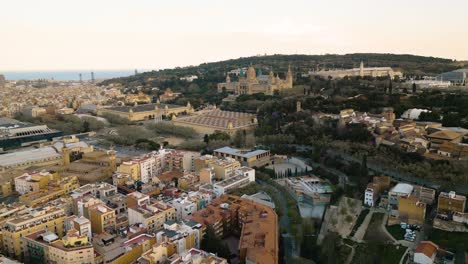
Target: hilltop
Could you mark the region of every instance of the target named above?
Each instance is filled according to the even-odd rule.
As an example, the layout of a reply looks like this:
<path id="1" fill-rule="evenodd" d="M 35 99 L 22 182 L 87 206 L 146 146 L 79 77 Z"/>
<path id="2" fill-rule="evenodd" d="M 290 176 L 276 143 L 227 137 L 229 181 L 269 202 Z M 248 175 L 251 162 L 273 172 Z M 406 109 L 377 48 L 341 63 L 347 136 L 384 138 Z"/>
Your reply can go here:
<path id="1" fill-rule="evenodd" d="M 179 67 L 142 73 L 134 76 L 105 80 L 102 84 L 107 85 L 113 83 L 129 86 L 148 85 L 151 80 L 159 79 L 165 80 L 190 75 L 195 75 L 215 81 L 221 81 L 224 75 L 227 71 L 241 67 L 245 67 L 251 64 L 258 68 L 269 71 L 271 68 L 276 72 L 284 72 L 290 64 L 296 73 L 304 73 L 317 67 L 324 68 L 349 68 L 358 67 L 361 61 L 365 62 L 366 67 L 377 67 L 388 66 L 402 71 L 408 75 L 434 75 L 462 67 L 464 63 L 442 58 L 418 56 L 414 55 L 363 53 L 340 55 L 333 54 L 321 55 L 275 55 L 244 57 L 224 61 L 204 63 L 197 66 Z"/>

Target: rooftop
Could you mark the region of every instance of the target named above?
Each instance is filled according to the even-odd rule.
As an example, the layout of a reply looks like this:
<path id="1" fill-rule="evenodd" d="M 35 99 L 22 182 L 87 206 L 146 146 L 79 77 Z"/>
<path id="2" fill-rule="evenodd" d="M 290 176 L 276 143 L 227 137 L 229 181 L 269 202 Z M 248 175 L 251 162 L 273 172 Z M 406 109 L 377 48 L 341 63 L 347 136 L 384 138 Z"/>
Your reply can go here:
<path id="1" fill-rule="evenodd" d="M 157 106 L 159 110 L 160 109 L 166 109 L 166 105 L 168 109 L 175 108 L 184 107 L 184 106 L 169 104 L 164 104 L 161 103 L 157 104 L 146 104 L 134 106 L 122 106 L 106 108 L 106 109 L 114 111 L 123 112 L 129 112 L 130 108 L 133 112 L 141 112 L 154 111 Z"/>
<path id="2" fill-rule="evenodd" d="M 401 193 L 408 195 L 410 195 L 411 194 L 413 190 L 413 186 L 409 184 L 403 183 L 399 183 L 393 187 L 390 192 Z"/>
<path id="3" fill-rule="evenodd" d="M 7 154 L 0 155 L 0 167 L 6 167 L 18 164 L 48 159 L 61 158 L 61 154 L 58 153 L 55 148 L 51 147 L 44 147 L 36 149 L 21 151 L 16 152 Z"/>
<path id="4" fill-rule="evenodd" d="M 222 153 L 245 158 L 249 158 L 254 157 L 261 154 L 269 153 L 269 151 L 265 150 L 243 150 L 232 148 L 227 146 L 225 147 L 214 150 L 214 152 Z"/>

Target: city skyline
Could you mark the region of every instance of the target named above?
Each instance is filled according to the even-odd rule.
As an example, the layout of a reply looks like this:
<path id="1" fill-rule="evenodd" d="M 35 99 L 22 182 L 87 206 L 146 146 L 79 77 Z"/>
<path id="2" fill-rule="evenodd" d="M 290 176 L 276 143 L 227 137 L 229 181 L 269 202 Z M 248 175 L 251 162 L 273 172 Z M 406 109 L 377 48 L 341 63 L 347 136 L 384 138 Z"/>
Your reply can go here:
<path id="1" fill-rule="evenodd" d="M 371 0 L 352 1 L 313 1 L 298 0 L 286 2 L 276 1 L 238 1 L 234 4 L 226 1 L 192 1 L 180 0 L 167 2 L 157 1 L 82 1 L 77 6 L 55 0 L 40 1 L 21 0 L 1 4 L 3 10 L 21 10 L 21 12 L 6 12 L 0 19 L 0 32 L 6 41 L 0 42 L 0 71 L 28 71 L 92 69 L 97 70 L 140 69 L 157 69 L 184 66 L 262 54 L 313 54 L 382 53 L 410 54 L 464 60 L 468 60 L 468 46 L 464 45 L 468 39 L 465 33 L 463 12 L 468 6 L 468 2 L 449 0 L 443 7 L 435 1 L 393 1 L 383 8 Z"/>

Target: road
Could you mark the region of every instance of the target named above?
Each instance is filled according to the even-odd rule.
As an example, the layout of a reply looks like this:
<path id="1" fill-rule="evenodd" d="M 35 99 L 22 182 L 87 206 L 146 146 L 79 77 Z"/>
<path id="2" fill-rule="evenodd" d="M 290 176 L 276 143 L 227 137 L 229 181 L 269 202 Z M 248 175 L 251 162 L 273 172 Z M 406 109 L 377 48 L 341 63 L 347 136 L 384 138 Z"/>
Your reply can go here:
<path id="1" fill-rule="evenodd" d="M 278 222 L 279 228 L 283 226 L 286 230 L 286 234 L 281 234 L 283 238 L 283 243 L 285 255 L 286 259 L 293 256 L 298 256 L 295 239 L 291 234 L 291 230 L 290 221 L 288 214 L 288 208 L 287 204 L 286 199 L 278 199 L 280 204 L 274 206 L 280 206 L 282 214 Z M 283 193 L 274 186 L 256 178 L 257 183 L 262 186 L 268 186 L 274 189 L 279 194 Z"/>

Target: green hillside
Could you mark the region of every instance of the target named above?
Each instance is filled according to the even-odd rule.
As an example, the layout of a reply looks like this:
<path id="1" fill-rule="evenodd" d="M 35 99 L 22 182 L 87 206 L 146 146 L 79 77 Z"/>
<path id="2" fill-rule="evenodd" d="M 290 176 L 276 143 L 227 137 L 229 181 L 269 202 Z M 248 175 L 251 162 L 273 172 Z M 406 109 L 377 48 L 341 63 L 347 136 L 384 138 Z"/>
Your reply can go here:
<path id="1" fill-rule="evenodd" d="M 319 55 L 277 55 L 246 57 L 217 62 L 208 63 L 204 63 L 197 66 L 193 66 L 155 71 L 142 73 L 137 75 L 124 78 L 105 80 L 102 84 L 119 83 L 126 86 L 145 86 L 150 85 L 153 79 L 157 79 L 159 82 L 188 75 L 195 75 L 215 81 L 222 80 L 225 73 L 227 71 L 241 67 L 245 67 L 251 64 L 258 68 L 268 71 L 272 68 L 276 72 L 284 73 L 289 65 L 292 66 L 295 73 L 304 73 L 319 66 L 321 68 L 349 68 L 358 67 L 362 60 L 366 66 L 373 67 L 389 66 L 400 70 L 409 75 L 434 75 L 459 68 L 463 63 L 458 62 L 448 59 L 410 55 L 383 54 L 363 53 L 356 54 L 336 55 L 335 54 Z M 151 84 L 158 85 L 158 81 Z"/>

